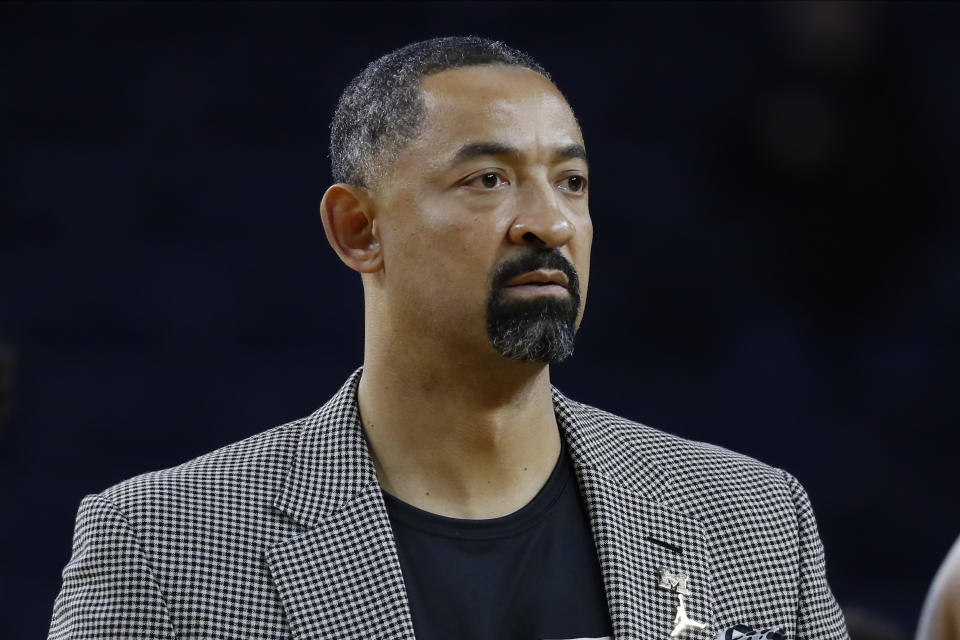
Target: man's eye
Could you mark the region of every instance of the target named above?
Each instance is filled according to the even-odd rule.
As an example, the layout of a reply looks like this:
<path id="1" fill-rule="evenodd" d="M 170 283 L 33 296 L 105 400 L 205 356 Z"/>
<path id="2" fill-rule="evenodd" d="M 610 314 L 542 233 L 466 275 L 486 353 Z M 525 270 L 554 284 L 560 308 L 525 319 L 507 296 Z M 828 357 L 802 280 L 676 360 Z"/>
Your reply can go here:
<path id="1" fill-rule="evenodd" d="M 492 172 L 481 175 L 474 180 L 483 188 L 490 189 L 495 188 L 506 182 L 499 174 Z"/>
<path id="2" fill-rule="evenodd" d="M 501 173 L 494 171 L 490 171 L 485 173 L 476 175 L 463 183 L 466 186 L 486 190 L 490 190 L 497 189 L 510 183 Z"/>
<path id="3" fill-rule="evenodd" d="M 564 179 L 561 183 L 566 190 L 573 192 L 581 192 L 585 190 L 586 184 L 585 178 L 581 176 L 571 176 Z"/>

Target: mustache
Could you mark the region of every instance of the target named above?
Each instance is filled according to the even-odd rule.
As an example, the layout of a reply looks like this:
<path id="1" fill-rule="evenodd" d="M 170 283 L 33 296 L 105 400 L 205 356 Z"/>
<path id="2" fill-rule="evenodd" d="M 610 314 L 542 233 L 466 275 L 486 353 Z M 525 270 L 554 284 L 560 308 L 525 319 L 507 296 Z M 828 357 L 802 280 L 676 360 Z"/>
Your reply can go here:
<path id="1" fill-rule="evenodd" d="M 492 275 L 492 286 L 494 290 L 501 288 L 511 279 L 529 272 L 541 269 L 556 270 L 563 272 L 568 280 L 567 289 L 574 295 L 579 297 L 579 280 L 576 270 L 570 261 L 566 259 L 557 248 L 531 251 L 505 261 L 496 267 Z"/>

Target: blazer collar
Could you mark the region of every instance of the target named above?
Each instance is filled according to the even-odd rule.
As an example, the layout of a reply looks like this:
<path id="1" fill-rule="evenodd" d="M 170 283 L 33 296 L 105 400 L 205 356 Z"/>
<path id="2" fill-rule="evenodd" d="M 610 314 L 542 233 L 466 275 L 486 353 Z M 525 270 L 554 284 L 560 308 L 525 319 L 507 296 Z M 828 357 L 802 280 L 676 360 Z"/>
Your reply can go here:
<path id="1" fill-rule="evenodd" d="M 324 405 L 308 417 L 301 429 L 291 468 L 282 489 L 275 499 L 274 506 L 304 527 L 316 527 L 329 515 L 337 512 L 372 484 L 377 484 L 376 474 L 363 431 L 357 401 L 357 387 L 363 369 L 357 369 L 347 380 L 338 392 Z"/>
<path id="2" fill-rule="evenodd" d="M 376 475 L 363 431 L 357 403 L 357 387 L 363 369 L 357 369 L 346 381 L 337 393 L 325 404 L 307 418 L 301 430 L 291 469 L 282 489 L 273 505 L 304 526 L 314 527 L 328 514 L 335 512 L 370 484 L 376 482 Z M 567 398 L 554 387 L 552 397 L 559 427 L 565 438 L 575 466 L 591 468 L 609 479 L 650 500 L 661 501 L 672 483 L 672 474 L 647 456 L 645 452 L 617 441 L 617 435 L 610 432 L 608 421 L 589 414 L 584 406 Z"/>
<path id="3" fill-rule="evenodd" d="M 305 420 L 287 480 L 273 505 L 309 531 L 273 547 L 266 555 L 295 638 L 322 637 L 368 637 L 413 638 L 412 624 L 392 530 L 361 425 L 355 394 L 362 370 L 356 370 L 330 401 Z M 657 588 L 661 570 L 689 575 L 686 614 L 694 620 L 709 622 L 712 617 L 712 589 L 705 531 L 699 520 L 663 505 L 674 484 L 672 473 L 653 461 L 626 422 L 569 400 L 554 388 L 553 401 L 558 424 L 568 446 L 590 520 L 616 639 L 638 639 L 670 635 L 678 600 L 676 594 Z M 709 626 L 706 630 L 681 634 L 681 640 L 702 640 L 717 632 Z"/>
<path id="4" fill-rule="evenodd" d="M 575 467 L 579 469 L 589 469 L 604 476 L 611 483 L 622 487 L 652 501 L 660 501 L 667 492 L 672 482 L 672 475 L 658 463 L 649 458 L 646 451 L 637 447 L 627 438 L 628 434 L 622 430 L 618 432 L 611 429 L 611 415 L 593 411 L 593 416 L 586 406 L 569 399 L 554 387 L 552 393 L 554 408 L 558 424 L 568 445 Z"/>

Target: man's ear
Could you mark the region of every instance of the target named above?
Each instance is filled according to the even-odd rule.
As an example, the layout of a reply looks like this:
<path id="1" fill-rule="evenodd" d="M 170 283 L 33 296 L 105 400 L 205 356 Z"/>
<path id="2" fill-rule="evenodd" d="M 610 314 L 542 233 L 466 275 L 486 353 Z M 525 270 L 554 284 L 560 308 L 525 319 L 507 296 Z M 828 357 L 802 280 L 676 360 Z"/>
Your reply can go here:
<path id="1" fill-rule="evenodd" d="M 325 233 L 330 244 L 344 263 L 350 268 L 362 273 L 371 273 L 381 270 L 383 262 L 380 241 L 375 227 L 372 205 L 368 196 L 364 190 L 350 185 L 339 183 L 327 188 L 320 205 L 320 212 Z"/>

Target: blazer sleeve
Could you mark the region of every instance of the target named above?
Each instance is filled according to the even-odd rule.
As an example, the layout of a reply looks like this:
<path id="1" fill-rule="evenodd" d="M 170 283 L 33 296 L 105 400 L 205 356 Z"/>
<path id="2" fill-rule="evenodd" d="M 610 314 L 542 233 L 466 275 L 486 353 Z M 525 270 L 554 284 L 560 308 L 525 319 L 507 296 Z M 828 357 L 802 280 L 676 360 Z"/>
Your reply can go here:
<path id="1" fill-rule="evenodd" d="M 128 521 L 112 502 L 99 495 L 89 495 L 81 503 L 77 517 L 71 559 L 64 569 L 62 588 L 55 602 L 49 640 L 78 640 L 82 639 L 113 640 L 127 639 L 172 640 L 175 636 L 166 604 L 138 537 Z"/>
<path id="2" fill-rule="evenodd" d="M 788 473 L 783 472 L 792 496 L 797 514 L 799 546 L 799 591 L 796 640 L 849 640 L 843 615 L 827 582 L 824 552 L 809 497 L 799 481 Z"/>

